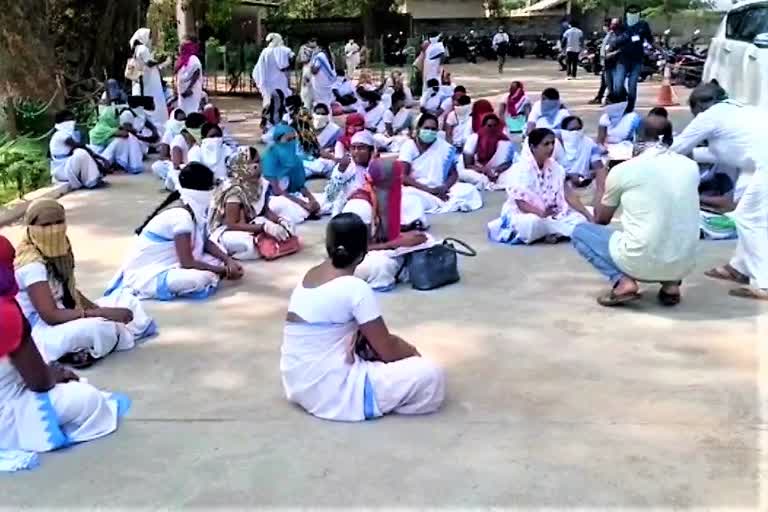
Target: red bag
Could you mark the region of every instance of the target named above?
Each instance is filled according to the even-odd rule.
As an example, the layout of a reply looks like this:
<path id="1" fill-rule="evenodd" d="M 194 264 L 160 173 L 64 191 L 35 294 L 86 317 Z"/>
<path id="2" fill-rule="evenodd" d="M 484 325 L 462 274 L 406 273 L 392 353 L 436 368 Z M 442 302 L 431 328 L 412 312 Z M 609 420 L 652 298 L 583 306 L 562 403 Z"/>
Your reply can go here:
<path id="1" fill-rule="evenodd" d="M 262 258 L 268 261 L 274 260 L 298 252 L 301 248 L 301 243 L 299 237 L 293 236 L 282 242 L 267 234 L 261 233 L 255 237 L 255 244 L 258 251 Z"/>

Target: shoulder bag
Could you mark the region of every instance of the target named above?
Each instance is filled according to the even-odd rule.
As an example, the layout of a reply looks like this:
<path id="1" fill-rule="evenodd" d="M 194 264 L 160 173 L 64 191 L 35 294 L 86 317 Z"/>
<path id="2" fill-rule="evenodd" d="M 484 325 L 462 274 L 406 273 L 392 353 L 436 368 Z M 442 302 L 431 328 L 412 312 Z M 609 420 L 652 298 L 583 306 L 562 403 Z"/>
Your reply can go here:
<path id="1" fill-rule="evenodd" d="M 476 251 L 463 241 L 453 238 L 447 238 L 441 243 L 434 246 L 404 255 L 404 262 L 396 276 L 397 282 L 403 270 L 407 267 L 412 288 L 424 291 L 438 288 L 460 281 L 457 254 L 472 257 L 477 255 Z"/>

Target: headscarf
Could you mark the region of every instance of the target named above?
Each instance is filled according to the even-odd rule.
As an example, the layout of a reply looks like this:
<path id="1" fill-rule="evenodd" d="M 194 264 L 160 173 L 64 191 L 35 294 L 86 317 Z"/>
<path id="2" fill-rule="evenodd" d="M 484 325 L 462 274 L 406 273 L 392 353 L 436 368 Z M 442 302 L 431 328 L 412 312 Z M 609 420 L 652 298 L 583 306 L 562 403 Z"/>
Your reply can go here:
<path id="1" fill-rule="evenodd" d="M 262 198 L 264 191 L 261 180 L 255 181 L 251 179 L 251 172 L 249 166 L 249 156 L 247 152 L 239 152 L 233 159 L 230 165 L 230 178 L 227 184 L 223 185 L 216 193 L 213 202 L 214 206 L 211 210 L 209 219 L 210 229 L 214 230 L 223 224 L 226 214 L 226 205 L 229 199 L 233 197 L 237 198 L 245 213 L 246 221 L 250 222 L 261 213 L 255 209 L 254 205 L 259 203 Z"/>
<path id="2" fill-rule="evenodd" d="M 175 65 L 175 72 L 177 72 L 187 64 L 191 58 L 199 53 L 199 47 L 197 43 L 193 41 L 187 40 L 181 44 L 178 58 Z"/>
<path id="3" fill-rule="evenodd" d="M 349 149 L 351 143 L 351 139 L 354 133 L 349 129 L 353 127 L 363 129 L 365 128 L 365 119 L 363 115 L 358 113 L 352 113 L 347 116 L 344 134 L 339 139 L 345 149 Z"/>
<path id="4" fill-rule="evenodd" d="M 113 107 L 107 107 L 102 110 L 96 123 L 93 128 L 89 131 L 90 144 L 101 147 L 106 146 L 113 137 L 119 128 L 119 121 L 117 116 Z"/>
<path id="5" fill-rule="evenodd" d="M 70 242 L 66 234 L 66 221 L 64 207 L 57 201 L 53 199 L 39 199 L 32 202 L 29 206 L 24 217 L 24 222 L 27 227 L 25 235 L 19 245 L 14 264 L 17 269 L 34 262 L 41 263 L 45 265 L 49 275 L 49 282 L 54 285 L 60 283 L 63 287 L 64 292 L 63 303 L 66 308 L 71 309 L 82 307 L 82 298 L 76 286 L 75 273 L 75 262 Z"/>
<path id="6" fill-rule="evenodd" d="M 175 113 L 183 109 L 177 109 L 172 112 L 169 120 L 165 122 L 165 130 L 175 136 L 181 133 L 185 128 L 185 121 L 180 121 L 175 118 Z"/>
<path id="7" fill-rule="evenodd" d="M 15 278 L 13 264 L 15 253 L 13 246 L 6 238 L 0 235 L 0 326 L 0 358 L 14 352 L 21 342 L 23 334 L 23 316 L 15 300 L 15 296 L 18 290 Z"/>
<path id="8" fill-rule="evenodd" d="M 203 108 L 202 113 L 208 123 L 216 125 L 220 124 L 220 112 L 218 108 L 211 103 L 207 103 Z"/>
<path id="9" fill-rule="evenodd" d="M 375 145 L 374 141 L 373 136 L 368 130 L 364 130 L 356 133 L 351 137 L 350 146 L 357 144 L 363 144 L 369 146 L 373 148 Z"/>
<path id="10" fill-rule="evenodd" d="M 492 112 L 484 115 L 481 122 L 481 126 L 478 132 L 478 140 L 476 154 L 478 162 L 483 165 L 489 162 L 493 157 L 496 151 L 499 141 L 508 140 L 508 138 L 503 132 L 503 126 L 497 115 Z M 483 126 L 487 119 L 496 119 L 497 123 L 496 127 Z"/>
<path id="11" fill-rule="evenodd" d="M 472 105 L 472 128 L 474 133 L 478 133 L 482 125 L 482 121 L 485 114 L 489 113 L 493 113 L 494 110 L 492 105 L 489 101 L 484 99 L 476 100 Z"/>
<path id="12" fill-rule="evenodd" d="M 296 133 L 294 129 L 285 123 L 280 123 L 273 128 L 274 143 L 267 149 L 262 158 L 262 168 L 264 177 L 268 179 L 276 179 L 289 178 L 289 184 L 286 191 L 292 193 L 300 191 L 304 187 L 306 176 L 301 158 L 297 154 L 298 141 L 294 140 L 289 142 L 281 141 L 282 137 L 288 134 Z"/>
<path id="13" fill-rule="evenodd" d="M 150 40 L 151 30 L 148 28 L 140 28 L 134 33 L 129 42 L 130 47 L 132 50 L 136 41 L 143 45 L 149 46 Z"/>
<path id="14" fill-rule="evenodd" d="M 522 109 L 528 99 L 525 93 L 523 84 L 520 82 L 514 82 L 510 85 L 509 94 L 506 101 L 507 113 L 510 117 L 516 117 L 522 113 Z M 517 89 L 513 90 L 514 84 L 520 84 Z"/>
<path id="15" fill-rule="evenodd" d="M 281 35 L 277 33 L 271 33 L 266 36 L 265 40 L 268 44 L 268 46 L 273 48 L 278 47 L 283 45 L 283 40 Z"/>

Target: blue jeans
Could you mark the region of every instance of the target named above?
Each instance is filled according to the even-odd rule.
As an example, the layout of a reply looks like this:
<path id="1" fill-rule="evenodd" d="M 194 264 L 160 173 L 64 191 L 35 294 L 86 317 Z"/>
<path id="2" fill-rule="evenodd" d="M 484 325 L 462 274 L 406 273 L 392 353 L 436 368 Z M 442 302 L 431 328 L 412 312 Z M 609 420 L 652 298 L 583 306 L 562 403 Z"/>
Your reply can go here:
<path id="1" fill-rule="evenodd" d="M 609 248 L 609 241 L 613 233 L 612 229 L 606 226 L 595 224 L 585 222 L 576 226 L 573 231 L 571 238 L 572 243 L 576 250 L 600 272 L 607 277 L 614 287 L 624 275 L 611 258 Z"/>
<path id="2" fill-rule="evenodd" d="M 623 89 L 627 91 L 628 97 L 628 104 L 627 111 L 632 111 L 635 105 L 637 94 L 637 86 L 642 66 L 642 62 L 628 64 L 619 62 L 613 72 L 613 92 L 618 93 Z"/>

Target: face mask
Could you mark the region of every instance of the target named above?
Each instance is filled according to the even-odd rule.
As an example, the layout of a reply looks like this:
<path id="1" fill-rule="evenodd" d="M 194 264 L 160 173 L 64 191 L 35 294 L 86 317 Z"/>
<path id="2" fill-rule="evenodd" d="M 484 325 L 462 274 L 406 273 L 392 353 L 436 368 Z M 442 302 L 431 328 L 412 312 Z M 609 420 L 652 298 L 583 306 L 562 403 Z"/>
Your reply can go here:
<path id="1" fill-rule="evenodd" d="M 63 256 L 69 252 L 70 246 L 66 233 L 66 224 L 61 223 L 47 226 L 28 226 L 28 232 L 29 236 L 37 248 L 44 256 L 53 258 Z"/>
<path id="2" fill-rule="evenodd" d="M 628 26 L 633 26 L 637 24 L 640 20 L 640 14 L 638 13 L 627 13 L 626 18 L 626 22 Z"/>
<path id="3" fill-rule="evenodd" d="M 188 128 L 188 127 L 184 129 L 187 132 L 198 142 L 202 140 L 201 129 L 199 128 Z"/>
<path id="4" fill-rule="evenodd" d="M 541 113 L 546 117 L 553 117 L 560 108 L 560 101 L 551 99 L 541 99 Z"/>
<path id="5" fill-rule="evenodd" d="M 219 162 L 223 145 L 223 139 L 219 137 L 214 137 L 212 138 L 206 138 L 202 140 L 200 144 L 203 163 L 210 167 L 215 165 Z"/>
<path id="6" fill-rule="evenodd" d="M 462 105 L 461 106 L 457 106 L 453 109 L 456 113 L 458 119 L 464 120 L 468 118 L 471 113 L 471 105 Z"/>
<path id="7" fill-rule="evenodd" d="M 213 193 L 212 191 L 204 191 L 184 188 L 180 186 L 179 191 L 182 202 L 191 208 L 195 216 L 195 223 L 206 222 Z"/>
<path id="8" fill-rule="evenodd" d="M 56 124 L 56 129 L 65 133 L 71 135 L 75 132 L 76 122 L 74 119 L 69 121 L 65 121 L 61 123 Z"/>
<path id="9" fill-rule="evenodd" d="M 330 120 L 328 115 L 313 114 L 313 127 L 317 130 L 321 130 L 325 128 L 329 124 Z"/>
<path id="10" fill-rule="evenodd" d="M 579 130 L 562 130 L 560 135 L 562 139 L 564 149 L 568 153 L 573 153 L 577 151 L 582 141 L 583 137 L 583 132 L 580 128 Z"/>
<path id="11" fill-rule="evenodd" d="M 174 119 L 170 119 L 166 124 L 166 128 L 168 132 L 174 135 L 178 135 L 184 127 L 184 121 L 179 121 Z"/>
<path id="12" fill-rule="evenodd" d="M 420 128 L 418 136 L 420 141 L 426 144 L 431 144 L 436 140 L 438 135 L 436 130 L 430 129 Z"/>

